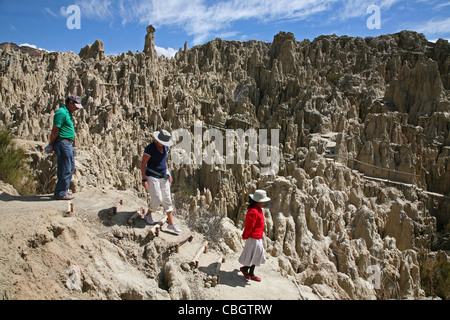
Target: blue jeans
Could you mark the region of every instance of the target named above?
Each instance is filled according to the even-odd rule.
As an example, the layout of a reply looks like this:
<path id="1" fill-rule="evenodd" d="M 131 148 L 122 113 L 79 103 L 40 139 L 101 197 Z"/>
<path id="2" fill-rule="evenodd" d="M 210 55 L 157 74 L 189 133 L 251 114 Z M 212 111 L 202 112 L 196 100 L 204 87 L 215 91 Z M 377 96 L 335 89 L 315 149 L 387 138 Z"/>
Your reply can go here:
<path id="1" fill-rule="evenodd" d="M 56 154 L 58 159 L 57 162 L 57 183 L 55 189 L 54 196 L 65 196 L 68 192 L 70 184 L 75 168 L 75 151 L 73 145 L 67 141 L 61 140 L 54 143 L 54 151 Z"/>

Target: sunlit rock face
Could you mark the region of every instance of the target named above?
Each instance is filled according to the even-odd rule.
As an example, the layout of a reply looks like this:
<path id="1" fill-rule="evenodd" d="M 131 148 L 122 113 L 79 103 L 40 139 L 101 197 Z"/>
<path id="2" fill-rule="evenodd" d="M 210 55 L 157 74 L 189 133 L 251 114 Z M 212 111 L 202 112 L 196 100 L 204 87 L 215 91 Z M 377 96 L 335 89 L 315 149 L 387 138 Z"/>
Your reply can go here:
<path id="1" fill-rule="evenodd" d="M 14 50 L 9 46 L 0 51 L 0 118 L 3 125 L 24 142 L 32 156 L 31 162 L 43 192 L 51 192 L 55 178 L 47 175 L 56 162 L 42 153 L 50 132 L 53 115 L 68 94 L 80 95 L 85 109 L 75 114 L 77 167 L 72 188 L 80 190 L 87 186 L 103 186 L 140 191 L 140 162 L 143 151 L 155 130 L 164 129 L 173 132 L 185 130 L 191 133 L 187 161 L 177 164 L 170 162 L 175 197 L 185 199 L 192 212 L 205 208 L 222 216 L 225 242 L 232 250 L 240 251 L 243 244 L 238 235 L 243 226 L 248 195 L 256 189 L 265 189 L 272 200 L 264 210 L 266 218 L 265 247 L 269 255 L 277 258 L 281 269 L 312 289 L 320 297 L 336 299 L 415 298 L 425 295 L 420 283 L 418 250 L 448 250 L 449 213 L 450 167 L 449 42 L 442 40 L 428 42 L 423 35 L 408 31 L 366 39 L 332 35 L 298 42 L 292 33 L 279 32 L 272 43 L 225 41 L 217 39 L 200 46 L 181 49 L 172 60 L 157 55 L 154 46 L 155 28 L 148 26 L 143 52 L 130 52 L 107 57 L 100 39 L 76 53 L 43 52 L 38 56 Z M 255 149 L 249 136 L 242 141 L 245 148 L 244 161 L 238 163 L 236 154 L 227 151 L 227 132 L 252 132 L 257 134 Z M 268 162 L 262 163 L 264 153 L 277 153 L 275 170 L 267 171 Z M 212 163 L 205 160 L 212 149 L 219 153 Z M 266 130 L 267 144 L 261 143 L 261 129 Z M 249 150 L 258 153 L 254 161 Z M 374 287 L 374 270 L 378 277 Z"/>

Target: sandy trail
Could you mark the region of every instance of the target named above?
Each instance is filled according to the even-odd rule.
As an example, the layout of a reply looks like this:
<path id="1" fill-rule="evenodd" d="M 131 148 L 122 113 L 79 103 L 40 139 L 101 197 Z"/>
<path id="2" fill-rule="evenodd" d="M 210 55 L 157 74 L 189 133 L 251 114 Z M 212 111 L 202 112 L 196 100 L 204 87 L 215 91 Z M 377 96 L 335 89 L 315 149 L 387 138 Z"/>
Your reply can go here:
<path id="1" fill-rule="evenodd" d="M 71 217 L 65 217 L 68 201 L 56 201 L 49 195 L 21 197 L 4 192 L 0 194 L 0 235 L 0 273 L 4 280 L 0 281 L 0 290 L 4 298 L 39 299 L 66 299 L 70 298 L 85 299 L 98 298 L 92 291 L 88 294 L 69 290 L 66 285 L 68 260 L 78 264 L 82 270 L 84 278 L 93 283 L 99 282 L 97 273 L 103 274 L 102 279 L 108 278 L 105 274 L 112 273 L 111 282 L 118 276 L 130 286 L 148 276 L 141 268 L 130 262 L 130 254 L 139 260 L 143 248 L 142 241 L 129 244 L 129 251 L 104 240 L 112 233 L 122 232 L 135 235 L 146 235 L 151 227 L 139 218 L 131 227 L 126 220 L 140 207 L 146 207 L 146 200 L 128 191 L 104 190 L 88 189 L 76 194 L 73 201 L 74 213 Z M 198 269 L 194 272 L 184 272 L 194 299 L 225 300 L 277 300 L 281 299 L 298 300 L 308 296 L 308 288 L 302 287 L 302 294 L 291 278 L 280 274 L 276 258 L 268 257 L 266 264 L 256 268 L 256 274 L 262 278 L 261 282 L 246 280 L 239 271 L 238 252 L 221 252 L 210 245 L 207 251 L 201 256 Z M 190 262 L 205 240 L 201 234 L 194 233 L 194 241 L 185 243 L 177 256 L 178 261 Z M 191 231 L 182 219 L 176 216 L 176 222 L 182 230 L 180 236 L 170 232 L 163 226 L 157 241 L 166 245 L 179 239 Z M 226 257 L 221 266 L 219 285 L 210 288 L 204 287 L 204 279 L 215 272 L 216 262 L 222 254 Z M 123 199 L 123 205 L 119 206 L 116 216 L 108 218 L 108 210 L 118 198 Z M 163 217 L 162 212 L 156 212 L 153 219 L 158 220 Z M 106 281 L 101 285 L 115 287 Z M 51 288 L 51 292 L 44 292 L 46 287 Z M 162 291 L 164 299 L 169 296 Z M 122 294 L 122 298 L 131 296 Z M 154 240 L 146 239 L 147 243 Z"/>

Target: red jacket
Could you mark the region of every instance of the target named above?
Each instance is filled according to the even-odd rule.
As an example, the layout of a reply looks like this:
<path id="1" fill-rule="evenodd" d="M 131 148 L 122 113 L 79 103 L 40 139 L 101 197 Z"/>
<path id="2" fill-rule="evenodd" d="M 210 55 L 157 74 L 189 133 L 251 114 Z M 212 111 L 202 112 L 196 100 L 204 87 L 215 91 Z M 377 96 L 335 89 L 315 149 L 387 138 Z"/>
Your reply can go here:
<path id="1" fill-rule="evenodd" d="M 248 209 L 246 216 L 244 231 L 243 230 L 242 238 L 245 240 L 249 238 L 258 239 L 262 239 L 264 231 L 264 215 L 261 208 L 257 205 L 255 205 Z"/>

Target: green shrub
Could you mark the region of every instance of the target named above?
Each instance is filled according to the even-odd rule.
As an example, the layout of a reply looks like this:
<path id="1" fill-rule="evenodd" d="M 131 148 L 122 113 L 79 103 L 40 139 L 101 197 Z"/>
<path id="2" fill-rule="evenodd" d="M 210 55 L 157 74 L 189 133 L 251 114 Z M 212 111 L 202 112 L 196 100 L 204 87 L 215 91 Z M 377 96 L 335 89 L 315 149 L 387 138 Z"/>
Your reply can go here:
<path id="1" fill-rule="evenodd" d="M 34 184 L 32 181 L 32 175 L 27 163 L 27 156 L 24 150 L 19 148 L 16 148 L 14 143 L 13 138 L 9 132 L 3 129 L 0 129 L 0 178 L 3 182 L 11 184 L 20 194 L 27 195 L 33 193 L 34 187 L 33 189 Z"/>
<path id="2" fill-rule="evenodd" d="M 423 252 L 419 252 L 419 261 L 421 280 L 422 289 L 424 289 L 427 296 L 437 296 L 445 300 L 450 299 L 450 263 L 447 261 L 439 261 L 428 256 Z"/>
<path id="3" fill-rule="evenodd" d="M 327 79 L 328 81 L 333 83 L 333 84 L 337 85 L 339 81 L 344 75 L 342 74 L 337 74 L 331 73 L 327 75 Z"/>

